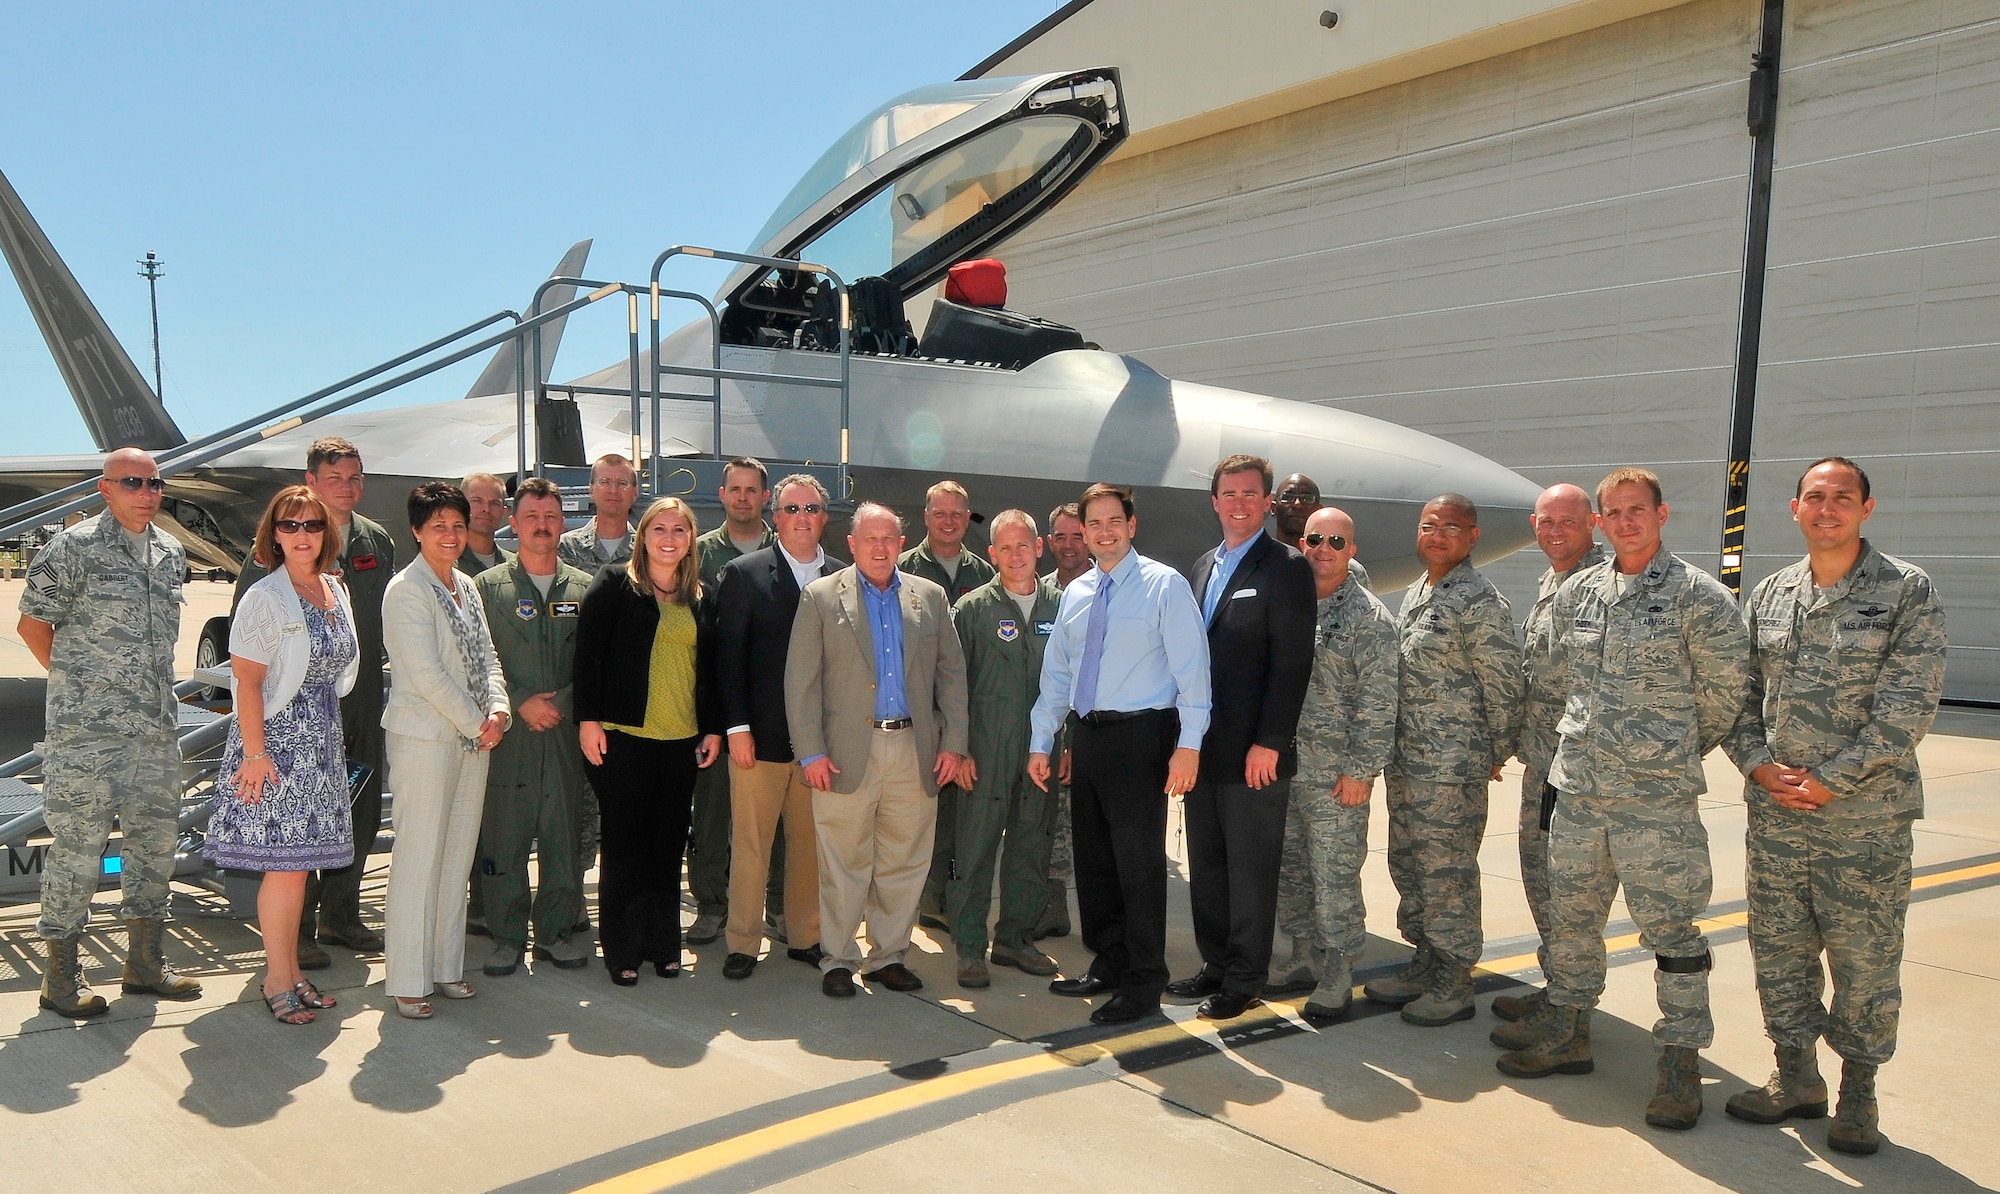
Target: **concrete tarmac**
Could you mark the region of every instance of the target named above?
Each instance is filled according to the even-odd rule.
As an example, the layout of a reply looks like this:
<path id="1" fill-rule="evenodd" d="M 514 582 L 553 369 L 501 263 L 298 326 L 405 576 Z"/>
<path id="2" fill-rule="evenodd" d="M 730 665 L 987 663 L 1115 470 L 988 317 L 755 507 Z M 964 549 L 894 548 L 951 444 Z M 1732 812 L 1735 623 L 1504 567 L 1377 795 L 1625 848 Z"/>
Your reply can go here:
<path id="1" fill-rule="evenodd" d="M 164 1194 L 294 1186 L 396 1191 L 818 1190 L 880 1186 L 919 1190 L 1200 1188 L 1230 1190 L 1540 1190 L 1955 1191 L 2000 1186 L 1999 1097 L 1985 1082 L 2000 1069 L 2000 821 L 2000 715 L 1948 711 L 1922 749 L 1930 815 L 1917 825 L 1918 896 L 1910 912 L 1900 1053 L 1881 1075 L 1884 1151 L 1867 1159 L 1827 1151 L 1824 1120 L 1756 1128 L 1723 1115 L 1722 1100 L 1770 1072 L 1741 922 L 1743 809 L 1736 772 L 1714 755 L 1704 812 L 1714 854 L 1715 1046 L 1704 1054 L 1706 1114 L 1691 1133 L 1662 1132 L 1641 1122 L 1653 1082 L 1651 955 L 1617 951 L 1595 1029 L 1596 1073 L 1523 1082 L 1496 1072 L 1486 1002 L 1513 978 L 1488 976 L 1478 1019 L 1427 1031 L 1361 1001 L 1349 1020 L 1318 1030 L 1298 1019 L 1296 997 L 1214 1026 L 1175 1006 L 1167 1019 L 1103 1030 L 1086 1026 L 1087 1003 L 1049 995 L 1045 981 L 996 966 L 987 990 L 957 989 L 949 939 L 920 931 L 912 967 L 928 985 L 912 996 L 871 989 L 846 1002 L 820 996 L 815 972 L 777 952 L 740 984 L 721 979 L 722 943 L 687 951 L 684 977 L 615 988 L 598 965 L 566 972 L 541 963 L 501 979 L 477 973 L 490 943 L 468 939 L 471 1002 L 438 1001 L 432 1022 L 399 1020 L 381 991 L 381 959 L 334 948 L 335 966 L 312 977 L 341 1004 L 306 1028 L 275 1024 L 258 998 L 259 937 L 207 891 L 178 887 L 170 958 L 207 985 L 202 999 L 184 1005 L 118 994 L 116 893 L 101 894 L 87 943 L 88 971 L 112 1012 L 80 1025 L 40 1010 L 33 905 L 0 908 L 0 1129 L 8 1143 L 0 1189 L 31 1191 L 106 1179 Z M 1483 853 L 1487 963 L 1536 980 L 1515 855 L 1518 768 L 1493 790 Z M 1400 964 L 1392 891 L 1380 856 L 1365 871 L 1372 937 L 1364 969 Z M 1196 969 L 1179 838 L 1171 829 L 1170 956 L 1177 977 Z M 1073 975 L 1089 960 L 1075 936 L 1043 943 Z M 377 856 L 363 896 L 378 924 L 389 857 Z M 1378 856 L 1387 830 L 1378 792 L 1371 835 Z"/>

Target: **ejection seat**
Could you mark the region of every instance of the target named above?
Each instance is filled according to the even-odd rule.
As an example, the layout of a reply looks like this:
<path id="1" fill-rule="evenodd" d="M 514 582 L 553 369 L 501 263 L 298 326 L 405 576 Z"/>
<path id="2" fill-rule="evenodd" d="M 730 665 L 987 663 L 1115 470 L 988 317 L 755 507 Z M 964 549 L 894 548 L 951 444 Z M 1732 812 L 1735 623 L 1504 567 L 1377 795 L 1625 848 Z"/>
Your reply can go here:
<path id="1" fill-rule="evenodd" d="M 1091 347 L 1075 328 L 1004 309 L 1007 295 L 1004 264 L 991 258 L 958 263 L 949 270 L 942 297 L 935 299 L 928 326 L 917 350 L 922 357 L 987 364 L 1017 370 L 1054 352 Z"/>

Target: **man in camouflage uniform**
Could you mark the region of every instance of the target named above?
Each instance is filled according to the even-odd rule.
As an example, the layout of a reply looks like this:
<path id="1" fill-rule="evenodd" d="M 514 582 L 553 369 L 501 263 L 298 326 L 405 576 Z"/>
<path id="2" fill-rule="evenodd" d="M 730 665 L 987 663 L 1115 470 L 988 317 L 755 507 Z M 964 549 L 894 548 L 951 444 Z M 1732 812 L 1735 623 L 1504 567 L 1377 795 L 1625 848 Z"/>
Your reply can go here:
<path id="1" fill-rule="evenodd" d="M 1297 728 L 1299 770 L 1291 788 L 1278 890 L 1278 929 L 1292 941 L 1292 956 L 1274 967 L 1269 991 L 1313 990 L 1302 1010 L 1309 1022 L 1327 1022 L 1346 1014 L 1352 1003 L 1352 964 L 1365 947 L 1366 927 L 1360 875 L 1367 853 L 1368 802 L 1376 776 L 1387 766 L 1394 750 L 1399 666 L 1397 622 L 1380 600 L 1362 586 L 1350 566 L 1357 549 L 1351 517 L 1336 507 L 1322 507 L 1310 515 L 1298 543 L 1313 571 L 1318 599 L 1312 679 Z"/>
<path id="2" fill-rule="evenodd" d="M 1022 510 L 1006 510 L 991 522 L 989 555 L 999 571 L 995 579 L 957 600 L 952 620 L 965 655 L 971 717 L 968 758 L 959 773 L 953 855 L 960 864 L 947 889 L 946 912 L 958 956 L 958 985 L 970 988 L 987 987 L 988 918 L 997 866 L 1000 876 L 1000 916 L 991 936 L 991 961 L 1033 975 L 1054 975 L 1059 965 L 1034 945 L 1033 930 L 1048 901 L 1049 795 L 1026 776 L 1031 711 L 1039 694 L 1042 660 L 1062 596 L 1053 580 L 1035 575 L 1042 544 L 1032 517 Z"/>
<path id="3" fill-rule="evenodd" d="M 514 715 L 491 757 L 475 867 L 480 876 L 494 949 L 482 968 L 488 976 L 513 974 L 526 948 L 532 914 L 535 955 L 565 969 L 583 968 L 593 955 L 588 938 L 573 931 L 583 912 L 581 873 L 575 851 L 581 791 L 587 784 L 572 703 L 575 640 L 583 598 L 592 578 L 556 558 L 556 543 L 565 523 L 560 489 L 546 478 L 529 478 L 518 488 L 512 523 L 521 552 L 475 579 L 496 653 L 503 670 Z M 527 872 L 531 847 L 537 861 L 537 889 L 531 892 Z"/>
<path id="4" fill-rule="evenodd" d="M 684 935 L 688 945 L 709 945 L 722 934 L 728 912 L 728 881 L 732 834 L 729 767 L 713 766 L 698 770 L 694 790 L 687 863 L 689 889 L 696 903 L 697 916 Z M 701 581 L 713 600 L 723 567 L 740 556 L 772 546 L 778 540 L 762 513 L 771 498 L 766 467 L 756 458 L 738 457 L 726 464 L 718 494 L 724 514 L 724 522 L 696 539 Z M 784 839 L 781 825 L 773 844 L 766 911 L 779 940 L 784 940 L 783 907 Z"/>
<path id="5" fill-rule="evenodd" d="M 321 498 L 341 539 L 336 568 L 348 590 L 359 651 L 359 675 L 353 688 L 340 702 L 344 749 L 349 766 L 366 765 L 370 775 L 350 799 L 356 857 L 346 868 L 317 872 L 308 880 L 297 943 L 300 969 L 322 969 L 332 961 L 315 940 L 363 952 L 380 951 L 384 939 L 361 920 L 360 889 L 381 823 L 385 740 L 383 726 L 385 653 L 382 632 L 382 603 L 387 584 L 396 571 L 396 544 L 386 528 L 358 513 L 365 482 L 363 462 L 355 445 L 342 437 L 323 437 L 308 448 L 304 483 Z M 232 613 L 250 587 L 267 574 L 250 552 L 241 565 L 232 600 Z"/>
<path id="6" fill-rule="evenodd" d="M 186 568 L 184 550 L 153 524 L 164 491 L 155 462 L 145 451 L 128 447 L 108 454 L 98 486 L 107 510 L 58 534 L 37 553 L 20 600 L 18 634 L 49 674 L 46 703 L 44 810 L 53 841 L 46 858 L 37 931 L 46 943 L 48 961 L 39 1005 L 71 1018 L 102 1014 L 108 1007 L 82 980 L 78 943 L 103 871 L 101 858 L 114 818 L 122 831 L 122 915 L 129 933 L 122 991 L 188 1001 L 201 995 L 200 984 L 176 974 L 163 957 L 164 924 L 168 918 L 182 784 L 174 662 Z"/>
<path id="7" fill-rule="evenodd" d="M 1518 847 L 1523 888 L 1542 943 L 1537 958 L 1546 976 L 1550 933 L 1547 834 L 1545 819 L 1553 813 L 1553 790 L 1546 788 L 1547 773 L 1558 742 L 1556 730 L 1565 694 L 1549 684 L 1550 610 L 1558 588 L 1579 569 L 1603 561 L 1608 555 L 1594 539 L 1595 522 L 1588 494 L 1574 484 L 1562 483 L 1544 489 L 1531 516 L 1532 530 L 1550 565 L 1539 578 L 1537 598 L 1524 623 L 1524 665 L 1527 687 L 1518 753 L 1524 765 L 1519 822 Z M 1519 1021 L 1536 1006 L 1547 1002 L 1546 989 L 1537 989 L 1525 996 L 1501 995 L 1492 1000 L 1492 1011 L 1504 1020 Z"/>
<path id="8" fill-rule="evenodd" d="M 1069 731 L 1066 723 L 1058 732 L 1054 748 L 1059 764 L 1051 781 L 1046 809 L 1051 842 L 1047 904 L 1033 931 L 1034 938 L 1063 937 L 1070 933 L 1069 892 L 1074 863 L 1067 757 Z M 1072 501 L 1055 507 L 1050 513 L 1045 543 L 1056 565 L 1051 577 L 1059 591 L 1090 569 L 1092 563 L 1078 506 Z"/>
<path id="9" fill-rule="evenodd" d="M 1394 756 L 1385 774 L 1390 825 L 1388 862 L 1399 894 L 1398 928 L 1417 949 L 1412 962 L 1397 974 L 1367 983 L 1365 994 L 1375 1001 L 1401 1006 L 1404 1021 L 1431 1028 L 1475 1015 L 1470 974 L 1484 947 L 1478 850 L 1487 818 L 1487 788 L 1515 749 L 1523 696 L 1521 652 L 1508 603 L 1470 561 L 1479 536 L 1477 510 L 1465 496 L 1445 493 L 1423 507 L 1416 546 L 1427 572 L 1406 589 L 1399 614 L 1399 696 Z"/>
<path id="10" fill-rule="evenodd" d="M 1726 1104 L 1730 1115 L 1762 1124 L 1825 1115 L 1828 1091 L 1817 1070 L 1816 1045 L 1821 1035 L 1844 1061 L 1838 1112 L 1827 1143 L 1837 1151 L 1870 1155 L 1881 1145 L 1874 1085 L 1876 1071 L 1894 1052 L 1901 1000 L 1900 967 L 1911 878 L 1912 822 L 1922 815 L 1922 781 L 1915 749 L 1932 722 L 1943 687 L 1946 638 L 1942 605 L 1923 570 L 1876 550 L 1860 533 L 1875 506 L 1865 471 L 1842 457 L 1817 461 L 1801 478 L 1791 510 L 1807 541 L 1808 557 L 1758 584 L 1744 612 L 1754 659 L 1751 706 L 1728 741 L 1730 756 L 1746 775 L 1749 936 L 1767 1033 L 1774 1043 L 1778 1068 L 1764 1088 L 1739 1093 Z M 1822 952 L 1833 977 L 1832 1009 L 1823 1004 Z"/>
<path id="11" fill-rule="evenodd" d="M 1695 924 L 1711 897 L 1712 871 L 1697 799 L 1706 789 L 1701 758 L 1731 731 L 1749 695 L 1748 642 L 1732 596 L 1720 583 L 1663 548 L 1660 533 L 1670 514 L 1655 475 L 1641 468 L 1614 470 L 1597 487 L 1598 520 L 1616 558 L 1581 570 L 1560 588 L 1551 608 L 1549 682 L 1566 696 L 1550 778 L 1559 793 L 1549 839 L 1551 933 L 1548 1003 L 1537 1013 L 1493 1033 L 1495 1044 L 1516 1047 L 1497 1062 L 1502 1072 L 1521 1078 L 1592 1070 L 1588 1022 L 1605 982 L 1604 927 L 1620 884 L 1643 946 L 1657 954 L 1656 992 L 1662 1016 L 1652 1031 L 1661 1048 L 1658 1085 L 1644 1117 L 1655 1127 L 1691 1129 L 1702 1110 L 1697 1051 L 1713 1041 L 1707 974 L 1712 964 L 1708 941 Z"/>

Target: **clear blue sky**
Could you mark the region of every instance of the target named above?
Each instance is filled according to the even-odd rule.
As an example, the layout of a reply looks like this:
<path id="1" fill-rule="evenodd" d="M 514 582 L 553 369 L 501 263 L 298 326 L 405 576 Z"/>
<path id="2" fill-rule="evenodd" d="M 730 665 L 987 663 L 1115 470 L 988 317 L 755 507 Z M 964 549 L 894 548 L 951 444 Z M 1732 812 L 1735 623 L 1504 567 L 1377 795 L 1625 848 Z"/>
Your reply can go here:
<path id="1" fill-rule="evenodd" d="M 144 374 L 152 373 L 146 287 L 134 263 L 151 249 L 166 262 L 159 301 L 167 407 L 190 436 L 212 430 L 338 379 L 502 307 L 520 309 L 571 242 L 594 236 L 591 276 L 643 281 L 656 252 L 676 242 L 742 249 L 797 177 L 840 132 L 882 100 L 920 84 L 954 78 L 1058 7 L 1057 0 L 871 0 L 870 4 L 638 2 L 308 5 L 263 3 L 20 5 L 7 14 L 7 69 L 0 72 L 0 165 Z M 0 453 L 89 452 L 93 445 L 9 272 L 0 274 Z M 624 356 L 624 322 L 606 310 L 570 324 L 554 376 L 570 378 Z M 460 396 L 484 361 L 461 365 L 406 401 Z M 677 275 L 690 289 L 710 290 L 712 277 Z"/>

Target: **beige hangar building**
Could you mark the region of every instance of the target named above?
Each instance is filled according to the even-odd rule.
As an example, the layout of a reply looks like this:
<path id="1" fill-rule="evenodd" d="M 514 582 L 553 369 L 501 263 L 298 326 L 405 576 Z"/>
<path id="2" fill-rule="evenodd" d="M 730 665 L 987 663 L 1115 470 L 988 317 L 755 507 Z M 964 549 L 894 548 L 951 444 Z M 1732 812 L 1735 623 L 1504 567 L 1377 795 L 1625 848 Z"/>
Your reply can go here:
<path id="1" fill-rule="evenodd" d="M 1734 421 L 1749 427 L 1748 515 L 1741 581 L 1748 586 L 1803 553 L 1786 505 L 1804 462 L 1837 452 L 1869 468 L 1878 500 L 1871 539 L 1930 571 L 1950 609 L 1949 698 L 2000 701 L 2000 121 L 2000 6 L 1986 0 L 1077 0 L 974 68 L 968 78 L 1104 65 L 1121 67 L 1131 139 L 1059 207 L 1003 247 L 1016 307 L 1066 322 L 1172 376 L 1353 409 L 1450 439 L 1543 482 L 1593 483 L 1613 466 L 1639 462 L 1661 473 L 1673 509 L 1667 544 L 1705 569 L 1722 569 Z M 1490 570 L 1518 606 L 1530 598 L 1543 560 L 1529 550 Z M 1767 98 L 1774 73 L 1777 99 L 1753 136 L 1753 95 Z M 1759 147 L 1769 170 L 1768 204 L 1752 195 Z M 1775 49 L 1776 70 L 1756 70 L 1756 55 Z"/>

